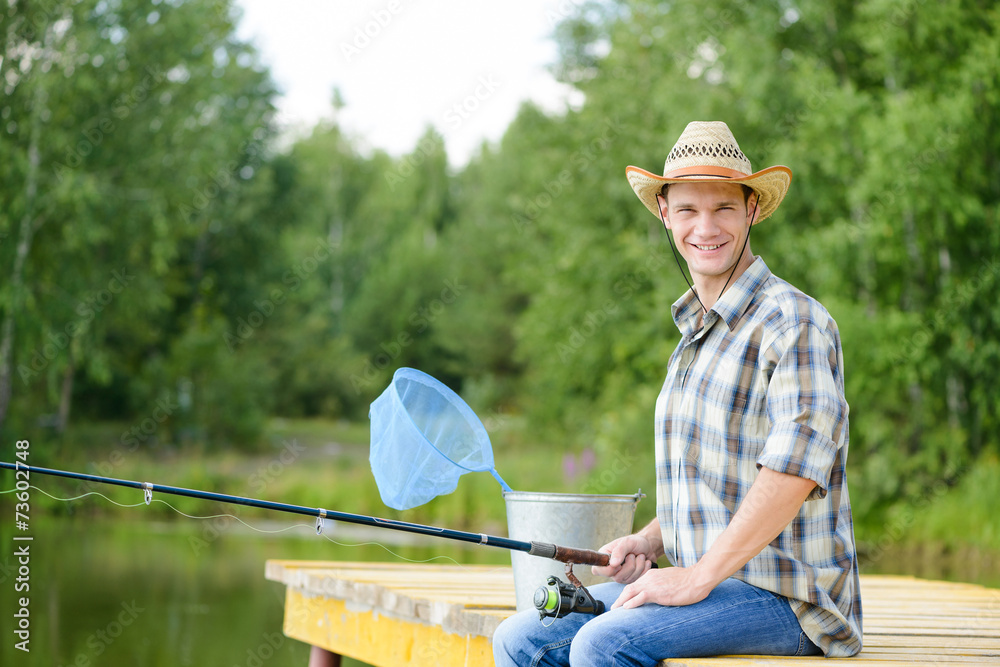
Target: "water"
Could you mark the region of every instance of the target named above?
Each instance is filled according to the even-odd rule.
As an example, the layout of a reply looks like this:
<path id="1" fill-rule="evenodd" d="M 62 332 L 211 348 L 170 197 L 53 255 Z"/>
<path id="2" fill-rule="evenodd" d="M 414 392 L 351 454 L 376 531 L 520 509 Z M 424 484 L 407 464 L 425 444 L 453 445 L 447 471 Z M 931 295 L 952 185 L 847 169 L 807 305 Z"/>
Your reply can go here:
<path id="1" fill-rule="evenodd" d="M 137 518 L 31 517 L 29 593 L 15 593 L 18 565 L 13 551 L 23 542 L 13 542 L 13 507 L 8 496 L 0 499 L 0 666 L 81 667 L 112 665 L 247 667 L 304 667 L 308 661 L 308 646 L 281 634 L 285 586 L 264 579 L 264 566 L 267 559 L 340 560 L 404 562 L 378 546 L 342 547 L 316 536 L 311 525 L 276 535 L 261 535 L 227 519 L 159 521 L 142 520 L 143 507 L 133 509 Z M 926 547 L 882 551 L 862 566 L 863 573 L 910 574 L 927 578 L 967 581 L 1000 588 L 1000 555 L 977 552 L 952 552 Z M 406 558 L 419 559 L 446 556 L 461 562 L 510 564 L 506 551 L 373 529 L 359 536 L 359 527 L 338 524 L 329 534 L 337 540 L 354 543 L 378 539 Z M 15 649 L 13 612 L 19 608 L 17 597 L 30 595 L 30 654 Z M 295 519 L 252 518 L 253 525 L 274 530 L 300 522 Z M 344 665 L 361 664 L 345 659 Z M 389 544 L 403 540 L 411 544 Z"/>
<path id="2" fill-rule="evenodd" d="M 340 547 L 315 534 L 311 526 L 270 537 L 248 530 L 231 520 L 148 522 L 140 520 L 34 517 L 31 525 L 29 593 L 15 593 L 18 565 L 13 550 L 25 542 L 13 542 L 13 508 L 4 501 L 0 529 L 0 663 L 5 666 L 86 667 L 106 665 L 257 667 L 306 666 L 309 646 L 281 634 L 285 586 L 264 579 L 266 559 L 349 560 L 402 562 L 378 546 Z M 443 554 L 461 561 L 509 563 L 508 552 L 470 548 L 441 541 L 434 546 L 391 546 L 393 550 L 416 560 Z M 30 654 L 17 650 L 13 613 L 21 596 L 30 595 Z M 342 541 L 364 542 L 355 535 L 341 535 L 355 527 L 336 525 L 331 536 Z M 282 522 L 250 521 L 274 530 L 297 523 L 295 518 Z M 392 531 L 382 531 L 370 539 L 393 540 Z M 345 659 L 344 665 L 362 664 Z"/>

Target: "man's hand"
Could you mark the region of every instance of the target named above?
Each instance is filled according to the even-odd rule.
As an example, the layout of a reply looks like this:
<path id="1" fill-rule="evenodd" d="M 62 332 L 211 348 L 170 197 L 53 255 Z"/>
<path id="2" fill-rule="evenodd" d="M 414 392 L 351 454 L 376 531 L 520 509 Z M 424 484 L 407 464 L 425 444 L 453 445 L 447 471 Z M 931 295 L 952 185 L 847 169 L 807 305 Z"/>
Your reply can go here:
<path id="1" fill-rule="evenodd" d="M 649 571 L 662 551 L 658 537 L 659 532 L 658 523 L 654 525 L 656 532 L 655 537 L 648 537 L 646 528 L 635 534 L 619 538 L 603 546 L 598 550 L 610 554 L 608 566 L 594 566 L 592 570 L 593 574 L 612 578 L 619 583 L 631 583 Z"/>
<path id="2" fill-rule="evenodd" d="M 683 606 L 696 603 L 706 598 L 717 583 L 705 580 L 694 568 L 676 567 L 670 567 L 647 572 L 626 587 L 611 608 L 634 608 L 650 603 L 668 606 Z"/>
<path id="3" fill-rule="evenodd" d="M 614 576 L 616 581 L 628 584 L 612 608 L 630 608 L 649 603 L 674 606 L 684 606 L 701 601 L 721 582 L 741 568 L 778 536 L 796 515 L 816 483 L 807 479 L 762 468 L 758 476 L 729 525 L 693 567 L 673 567 L 660 570 L 639 572 L 637 577 Z M 607 545 L 625 553 L 631 548 L 633 552 L 643 553 L 642 542 L 633 540 L 638 536 L 650 536 L 648 526 L 635 536 L 621 538 Z M 611 564 L 616 563 L 612 549 Z"/>

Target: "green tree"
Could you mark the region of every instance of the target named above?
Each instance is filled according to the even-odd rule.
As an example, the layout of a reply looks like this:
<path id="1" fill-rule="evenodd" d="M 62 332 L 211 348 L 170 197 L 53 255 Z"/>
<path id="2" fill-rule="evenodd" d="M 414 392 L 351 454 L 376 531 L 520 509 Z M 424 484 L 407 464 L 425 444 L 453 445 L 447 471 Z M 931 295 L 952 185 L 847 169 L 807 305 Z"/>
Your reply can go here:
<path id="1" fill-rule="evenodd" d="M 172 339 L 192 323 L 216 237 L 236 233 L 243 187 L 262 163 L 270 128 L 272 86 L 251 48 L 235 39 L 228 3 L 206 0 L 152 7 L 139 1 L 117 3 L 14 3 L 9 6 L 4 61 L 9 88 L 2 112 L 9 120 L 2 149 L 12 168 L 4 172 L 5 222 L 22 221 L 16 253 L 4 245 L 4 266 L 12 266 L 14 278 L 4 286 L 0 384 L 18 390 L 12 395 L 21 417 L 48 412 L 55 401 L 64 426 L 72 396 L 88 397 L 80 407 L 90 415 L 124 417 L 149 411 L 151 398 L 177 394 L 172 382 L 153 387 L 143 380 L 144 367 L 170 351 Z"/>

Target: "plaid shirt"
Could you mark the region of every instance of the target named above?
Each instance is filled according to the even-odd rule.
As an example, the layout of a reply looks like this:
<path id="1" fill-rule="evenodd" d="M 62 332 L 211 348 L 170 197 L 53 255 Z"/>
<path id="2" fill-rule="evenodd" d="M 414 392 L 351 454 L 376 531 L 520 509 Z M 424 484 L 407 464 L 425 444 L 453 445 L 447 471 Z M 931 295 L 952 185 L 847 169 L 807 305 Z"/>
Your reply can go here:
<path id="1" fill-rule="evenodd" d="M 672 314 L 682 338 L 669 363 L 667 375 L 656 405 L 657 511 L 667 559 L 677 566 L 693 566 L 725 530 L 757 476 L 760 467 L 809 479 L 817 484 L 796 517 L 781 534 L 732 576 L 788 598 L 804 632 L 830 657 L 854 656 L 862 646 L 861 605 L 851 511 L 844 469 L 848 451 L 848 407 L 844 394 L 842 352 L 837 324 L 819 303 L 772 274 L 762 259 L 758 258 L 726 292 L 700 322 L 701 307 L 690 290 L 672 306 Z"/>

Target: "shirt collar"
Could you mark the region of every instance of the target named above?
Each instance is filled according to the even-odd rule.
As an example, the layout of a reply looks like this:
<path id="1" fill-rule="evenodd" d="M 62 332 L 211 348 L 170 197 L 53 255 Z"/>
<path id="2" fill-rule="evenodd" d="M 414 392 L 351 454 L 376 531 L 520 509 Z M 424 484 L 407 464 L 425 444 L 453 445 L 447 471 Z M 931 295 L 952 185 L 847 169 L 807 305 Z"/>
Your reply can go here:
<path id="1" fill-rule="evenodd" d="M 772 275 L 764 260 L 756 256 L 753 262 L 736 281 L 721 296 L 704 317 L 705 329 L 717 319 L 725 321 L 729 330 L 733 331 L 741 318 L 749 307 L 756 292 Z M 685 294 L 672 305 L 671 310 L 674 321 L 683 336 L 687 336 L 697 332 L 701 305 L 690 288 Z"/>

